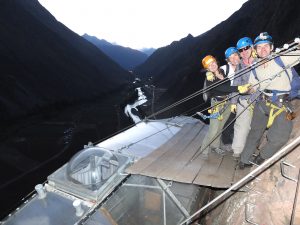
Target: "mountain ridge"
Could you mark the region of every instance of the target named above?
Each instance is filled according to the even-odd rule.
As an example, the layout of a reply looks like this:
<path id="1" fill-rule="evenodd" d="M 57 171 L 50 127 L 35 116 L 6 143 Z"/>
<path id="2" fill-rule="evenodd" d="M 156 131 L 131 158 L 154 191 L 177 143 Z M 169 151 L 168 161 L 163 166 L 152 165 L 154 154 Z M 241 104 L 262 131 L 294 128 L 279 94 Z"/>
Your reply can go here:
<path id="1" fill-rule="evenodd" d="M 127 83 L 131 75 L 114 62 L 96 47 L 57 21 L 45 8 L 41 6 L 37 0 L 5 0 L 0 2 L 0 29 L 1 35 L 0 39 L 1 81 L 1 90 L 0 105 L 2 109 L 0 113 L 2 120 L 6 121 L 17 117 L 36 112 L 45 107 L 58 104 L 63 105 L 98 97 L 108 92 L 116 90 Z"/>
<path id="2" fill-rule="evenodd" d="M 118 45 L 112 44 L 107 41 L 103 39 L 98 39 L 97 37 L 88 35 L 89 34 L 84 34 L 82 37 L 92 43 L 96 46 L 108 56 L 122 67 L 127 70 L 131 71 L 132 70 L 138 65 L 142 64 L 148 57 L 148 55 L 138 50 L 127 47 L 125 47 Z"/>
<path id="3" fill-rule="evenodd" d="M 226 20 L 204 33 L 196 37 L 188 36 L 166 47 L 157 49 L 155 53 L 146 60 L 146 62 L 136 68 L 133 72 L 145 79 L 149 76 L 153 76 L 154 84 L 158 87 L 162 87 L 168 89 L 165 95 L 161 96 L 161 105 L 167 105 L 179 100 L 199 90 L 203 87 L 204 77 L 201 61 L 204 56 L 210 54 L 214 55 L 220 61 L 222 65 L 225 64 L 224 56 L 224 52 L 228 47 L 235 46 L 237 41 L 244 36 L 248 36 L 253 39 L 261 32 L 267 31 L 272 36 L 275 43 L 275 47 L 281 45 L 298 36 L 300 32 L 299 24 L 300 18 L 297 13 L 300 9 L 300 3 L 295 0 L 283 1 L 285 0 L 266 0 L 262 2 L 258 0 L 250 0 L 242 5 L 243 6 Z M 203 101 L 201 95 L 190 102 L 192 106 L 199 105 Z M 181 106 L 183 111 L 187 106 Z M 170 117 L 176 110 L 169 114 Z"/>

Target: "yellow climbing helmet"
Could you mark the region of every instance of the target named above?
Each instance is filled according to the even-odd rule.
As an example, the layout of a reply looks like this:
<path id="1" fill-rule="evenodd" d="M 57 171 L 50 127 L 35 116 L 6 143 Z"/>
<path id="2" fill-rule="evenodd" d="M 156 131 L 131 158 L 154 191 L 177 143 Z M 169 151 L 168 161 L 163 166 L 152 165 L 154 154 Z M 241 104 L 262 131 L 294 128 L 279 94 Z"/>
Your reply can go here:
<path id="1" fill-rule="evenodd" d="M 205 69 L 207 69 L 210 63 L 212 63 L 214 60 L 216 63 L 216 58 L 210 55 L 208 55 L 204 57 L 202 61 L 202 64 Z"/>

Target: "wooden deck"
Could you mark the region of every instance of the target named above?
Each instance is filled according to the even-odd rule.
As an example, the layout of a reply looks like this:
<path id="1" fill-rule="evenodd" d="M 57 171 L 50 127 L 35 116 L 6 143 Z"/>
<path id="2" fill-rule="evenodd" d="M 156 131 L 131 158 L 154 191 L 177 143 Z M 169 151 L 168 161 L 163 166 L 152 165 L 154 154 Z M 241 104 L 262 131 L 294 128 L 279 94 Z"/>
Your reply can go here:
<path id="1" fill-rule="evenodd" d="M 186 183 L 190 183 L 205 186 L 209 186 L 219 188 L 228 188 L 235 182 L 250 171 L 250 169 L 241 170 L 236 169 L 237 163 L 229 152 L 228 155 L 222 156 L 215 153 L 210 153 L 208 159 L 202 159 L 198 152 L 206 133 L 209 128 L 201 123 L 197 123 L 195 124 L 187 124 L 171 139 L 146 157 L 141 159 L 126 170 L 127 173 L 144 175 L 146 176 Z"/>

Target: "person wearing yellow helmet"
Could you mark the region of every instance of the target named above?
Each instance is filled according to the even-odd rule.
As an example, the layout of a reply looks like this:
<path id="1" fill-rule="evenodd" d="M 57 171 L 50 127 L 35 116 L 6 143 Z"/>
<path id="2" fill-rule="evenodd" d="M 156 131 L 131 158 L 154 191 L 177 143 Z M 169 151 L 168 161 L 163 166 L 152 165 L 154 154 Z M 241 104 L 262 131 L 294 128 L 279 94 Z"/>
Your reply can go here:
<path id="1" fill-rule="evenodd" d="M 209 116 L 210 120 L 209 130 L 205 137 L 201 146 L 200 151 L 205 159 L 211 150 L 223 155 L 226 151 L 220 148 L 221 144 L 221 137 L 219 133 L 223 128 L 225 123 L 229 117 L 231 112 L 230 113 L 229 101 L 225 101 L 231 93 L 239 91 L 238 87 L 234 86 L 230 86 L 230 81 L 226 76 L 223 70 L 219 66 L 215 57 L 211 55 L 208 55 L 203 58 L 202 62 L 202 66 L 207 70 L 205 82 L 206 82 L 211 98 L 211 107 L 210 111 L 211 115 Z M 209 87 L 213 85 L 211 90 Z M 243 91 L 247 91 L 247 87 Z"/>

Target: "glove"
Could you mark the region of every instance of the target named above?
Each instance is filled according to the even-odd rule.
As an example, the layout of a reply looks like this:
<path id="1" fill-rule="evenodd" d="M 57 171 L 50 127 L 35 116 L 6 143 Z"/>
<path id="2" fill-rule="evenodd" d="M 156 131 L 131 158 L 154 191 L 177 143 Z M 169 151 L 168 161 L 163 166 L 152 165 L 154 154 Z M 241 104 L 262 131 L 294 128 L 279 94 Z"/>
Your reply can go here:
<path id="1" fill-rule="evenodd" d="M 209 81 L 213 81 L 215 78 L 214 74 L 211 72 L 207 72 L 206 75 L 206 79 Z"/>
<path id="2" fill-rule="evenodd" d="M 238 86 L 238 89 L 239 93 L 243 94 L 244 93 L 248 92 L 250 89 L 251 84 L 246 84 L 244 85 Z"/>
<path id="3" fill-rule="evenodd" d="M 232 113 L 236 113 L 237 107 L 237 105 L 235 104 L 231 104 L 231 111 Z"/>

